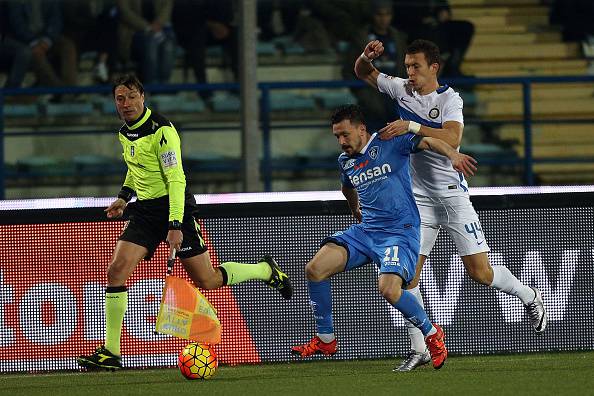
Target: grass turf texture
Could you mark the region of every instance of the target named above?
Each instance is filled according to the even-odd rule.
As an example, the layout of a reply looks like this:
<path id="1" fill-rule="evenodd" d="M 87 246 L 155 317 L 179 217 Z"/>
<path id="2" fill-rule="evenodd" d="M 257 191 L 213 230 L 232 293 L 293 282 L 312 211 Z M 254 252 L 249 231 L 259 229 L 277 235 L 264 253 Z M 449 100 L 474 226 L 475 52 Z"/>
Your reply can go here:
<path id="1" fill-rule="evenodd" d="M 408 373 L 392 373 L 392 369 L 399 359 L 342 361 L 324 361 L 234 366 L 222 366 L 211 380 L 199 380 L 189 381 L 183 378 L 177 369 L 122 370 L 117 372 L 71 372 L 40 374 L 0 374 L 0 395 L 43 395 L 50 396 L 73 395 L 178 395 L 182 394 L 221 395 L 267 395 L 271 394 L 287 395 L 416 394 L 535 394 L 543 395 L 554 394 L 589 394 L 594 388 L 594 352 L 575 353 L 561 353 L 451 357 L 440 371 L 435 370 L 429 365 Z"/>

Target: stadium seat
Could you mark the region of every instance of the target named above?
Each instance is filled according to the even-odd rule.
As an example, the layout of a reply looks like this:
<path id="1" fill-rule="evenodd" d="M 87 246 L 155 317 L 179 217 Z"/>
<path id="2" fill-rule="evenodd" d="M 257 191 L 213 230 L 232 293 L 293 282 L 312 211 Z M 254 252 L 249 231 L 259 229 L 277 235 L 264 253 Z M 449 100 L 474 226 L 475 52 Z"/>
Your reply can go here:
<path id="1" fill-rule="evenodd" d="M 302 163 L 305 168 L 312 169 L 328 169 L 332 170 L 336 169 L 338 172 L 338 165 L 337 161 L 338 155 L 338 151 L 334 151 L 314 149 L 308 150 L 298 150 L 296 153 L 296 158 Z"/>
<path id="2" fill-rule="evenodd" d="M 336 44 L 336 49 L 338 53 L 346 53 L 350 48 L 351 44 L 347 41 L 343 40 L 339 40 Z"/>
<path id="3" fill-rule="evenodd" d="M 37 104 L 6 104 L 3 109 L 5 117 L 37 117 L 39 114 L 39 110 Z"/>
<path id="4" fill-rule="evenodd" d="M 4 176 L 6 179 L 10 179 L 18 177 L 18 172 L 16 164 L 5 163 L 3 171 L 4 171 Z"/>
<path id="5" fill-rule="evenodd" d="M 205 109 L 205 105 L 201 98 L 189 98 L 177 95 L 155 95 L 150 98 L 151 107 L 153 105 L 157 111 L 165 114 L 173 112 L 188 113 L 192 113 L 203 112 Z"/>
<path id="6" fill-rule="evenodd" d="M 306 53 L 306 51 L 304 47 L 298 43 L 291 41 L 292 42 L 287 42 L 285 46 L 283 48 L 284 53 L 288 55 L 301 55 Z"/>
<path id="7" fill-rule="evenodd" d="M 271 110 L 276 111 L 306 110 L 311 110 L 315 109 L 315 102 L 313 98 L 300 95 L 288 92 L 284 92 L 272 91 L 270 95 L 270 102 Z"/>
<path id="8" fill-rule="evenodd" d="M 222 57 L 224 53 L 222 46 L 214 45 L 212 46 L 208 46 L 206 50 L 206 53 L 207 57 Z"/>
<path id="9" fill-rule="evenodd" d="M 467 107 L 469 106 L 472 107 L 476 106 L 478 102 L 476 94 L 472 91 L 458 89 L 458 91 L 464 102 L 464 106 Z"/>
<path id="10" fill-rule="evenodd" d="M 318 91 L 312 95 L 320 104 L 324 108 L 329 109 L 333 109 L 341 105 L 348 104 L 357 104 L 357 99 L 351 92 L 347 90 L 333 90 L 331 91 Z"/>
<path id="11" fill-rule="evenodd" d="M 277 53 L 277 48 L 274 42 L 262 42 L 258 41 L 256 45 L 256 51 L 258 55 L 263 55 L 267 56 L 274 55 Z"/>
<path id="12" fill-rule="evenodd" d="M 212 107 L 215 112 L 235 112 L 239 111 L 240 107 L 240 100 L 238 96 L 227 92 L 215 92 L 213 96 L 209 99 Z"/>
<path id="13" fill-rule="evenodd" d="M 284 35 L 286 36 L 281 36 L 275 37 L 272 41 L 276 47 L 281 49 L 284 54 L 291 55 L 300 55 L 305 53 L 305 50 L 299 43 L 295 42 L 292 36 Z"/>
<path id="14" fill-rule="evenodd" d="M 477 157 L 477 159 L 486 157 L 503 159 L 505 157 L 511 157 L 516 158 L 515 152 L 513 150 L 507 149 L 499 145 L 487 143 L 476 143 L 474 144 L 465 144 L 463 147 L 463 152 L 473 156 Z"/>
<path id="15" fill-rule="evenodd" d="M 103 175 L 115 173 L 121 173 L 125 172 L 125 166 L 123 162 L 110 157 L 100 155 L 88 154 L 83 155 L 77 155 L 72 158 L 72 162 L 78 174 L 95 175 Z"/>
<path id="16" fill-rule="evenodd" d="M 114 100 L 110 95 L 95 95 L 90 101 L 96 106 L 97 106 L 101 114 L 108 115 L 116 115 L 116 110 Z"/>
<path id="17" fill-rule="evenodd" d="M 85 116 L 93 114 L 94 108 L 92 103 L 47 103 L 45 106 L 45 111 L 46 115 L 51 116 Z"/>
<path id="18" fill-rule="evenodd" d="M 190 172 L 194 171 L 197 172 L 238 172 L 240 169 L 240 160 L 237 158 L 209 153 L 189 153 L 184 155 L 184 169 Z"/>
<path id="19" fill-rule="evenodd" d="M 20 173 L 24 173 L 28 176 L 34 177 L 53 176 L 63 176 L 72 175 L 74 170 L 73 164 L 64 161 L 55 157 L 45 156 L 30 156 L 30 157 L 19 159 L 16 163 L 16 168 Z"/>

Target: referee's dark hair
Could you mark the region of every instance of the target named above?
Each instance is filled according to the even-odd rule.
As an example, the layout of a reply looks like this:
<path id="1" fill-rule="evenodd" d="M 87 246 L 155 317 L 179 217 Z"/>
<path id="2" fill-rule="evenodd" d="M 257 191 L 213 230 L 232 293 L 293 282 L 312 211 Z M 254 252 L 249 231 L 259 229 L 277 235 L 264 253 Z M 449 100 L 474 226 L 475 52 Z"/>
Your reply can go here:
<path id="1" fill-rule="evenodd" d="M 422 39 L 416 39 L 408 46 L 405 53 L 408 54 L 412 54 L 423 53 L 429 65 L 436 63 L 440 66 L 440 61 L 441 59 L 439 47 L 431 41 Z"/>
<path id="2" fill-rule="evenodd" d="M 144 94 L 144 89 L 143 85 L 140 81 L 135 75 L 131 74 L 124 74 L 116 79 L 113 84 L 112 89 L 112 96 L 115 96 L 115 91 L 118 86 L 123 85 L 130 89 L 136 88 L 141 95 Z"/>
<path id="3" fill-rule="evenodd" d="M 364 116 L 360 106 L 353 104 L 348 104 L 339 107 L 334 111 L 331 117 L 331 121 L 332 125 L 339 123 L 344 120 L 349 120 L 351 123 L 366 124 Z"/>

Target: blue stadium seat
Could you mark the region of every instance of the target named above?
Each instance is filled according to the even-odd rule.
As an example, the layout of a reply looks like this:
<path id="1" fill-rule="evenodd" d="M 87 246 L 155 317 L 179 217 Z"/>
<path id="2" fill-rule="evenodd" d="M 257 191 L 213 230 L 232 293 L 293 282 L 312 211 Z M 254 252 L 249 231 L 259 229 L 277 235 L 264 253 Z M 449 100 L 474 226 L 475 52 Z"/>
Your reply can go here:
<path id="1" fill-rule="evenodd" d="M 516 152 L 512 149 L 489 143 L 477 143 L 475 144 L 464 144 L 460 150 L 465 153 L 472 156 L 479 161 L 479 167 L 481 162 L 489 162 L 493 161 L 498 162 L 505 162 L 506 160 L 513 161 L 517 160 L 518 157 Z"/>
<path id="2" fill-rule="evenodd" d="M 116 110 L 114 100 L 111 95 L 105 96 L 102 95 L 98 96 L 94 96 L 91 100 L 94 105 L 98 107 L 100 112 L 105 115 L 116 115 Z"/>
<path id="3" fill-rule="evenodd" d="M 303 48 L 299 43 L 295 42 L 292 36 L 277 36 L 272 41 L 277 47 L 281 48 L 284 53 L 288 55 L 298 55 L 306 53 L 304 46 Z"/>
<path id="4" fill-rule="evenodd" d="M 289 42 L 284 47 L 284 53 L 288 55 L 298 55 L 305 54 L 306 52 L 305 48 L 298 43 L 294 42 Z"/>
<path id="5" fill-rule="evenodd" d="M 215 92 L 210 99 L 211 105 L 215 112 L 235 112 L 239 111 L 241 106 L 240 98 L 236 95 L 226 92 Z"/>
<path id="6" fill-rule="evenodd" d="M 332 90 L 328 91 L 321 91 L 317 92 L 312 95 L 315 99 L 319 101 L 322 107 L 328 109 L 333 109 L 339 106 L 346 104 L 356 104 L 357 100 L 355 96 L 349 91 L 343 91 Z"/>
<path id="7" fill-rule="evenodd" d="M 458 91 L 464 102 L 464 105 L 473 107 L 478 104 L 477 103 L 477 95 L 472 91 L 458 89 Z"/>
<path id="8" fill-rule="evenodd" d="M 58 158 L 47 156 L 31 156 L 17 160 L 17 166 L 22 167 L 28 167 L 32 168 L 41 167 L 48 167 L 57 166 L 60 162 Z"/>
<path id="9" fill-rule="evenodd" d="M 313 98 L 300 95 L 288 92 L 284 92 L 272 91 L 270 95 L 270 102 L 271 110 L 276 111 L 305 110 L 312 110 L 316 108 L 315 102 Z"/>
<path id="10" fill-rule="evenodd" d="M 72 175 L 74 171 L 74 167 L 73 164 L 65 162 L 62 160 L 54 157 L 46 156 L 30 156 L 28 157 L 17 160 L 16 167 L 19 173 L 31 177 L 56 176 L 65 176 Z"/>
<path id="11" fill-rule="evenodd" d="M 37 117 L 39 114 L 39 110 L 37 104 L 6 104 L 3 109 L 5 117 Z"/>
<path id="12" fill-rule="evenodd" d="M 257 54 L 260 55 L 273 55 L 277 53 L 277 49 L 275 44 L 272 42 L 257 42 L 256 49 Z"/>
<path id="13" fill-rule="evenodd" d="M 336 49 L 338 53 L 343 53 L 347 52 L 350 48 L 350 44 L 349 42 L 344 40 L 341 40 L 336 43 Z"/>
<path id="14" fill-rule="evenodd" d="M 80 61 L 94 61 L 96 60 L 98 56 L 98 52 L 96 51 L 85 51 L 80 54 Z"/>
<path id="15" fill-rule="evenodd" d="M 307 150 L 298 150 L 296 153 L 296 157 L 300 159 L 303 165 L 303 167 L 311 169 L 328 169 L 332 170 L 336 169 L 338 172 L 338 166 L 337 159 L 340 152 L 337 150 L 329 150 L 309 149 Z"/>
<path id="16" fill-rule="evenodd" d="M 206 56 L 209 57 L 219 57 L 223 56 L 224 51 L 222 46 L 215 45 L 217 46 L 208 46 L 206 50 Z"/>
<path id="17" fill-rule="evenodd" d="M 18 172 L 16 164 L 5 163 L 4 166 L 4 177 L 7 179 L 17 178 L 18 176 Z"/>
<path id="18" fill-rule="evenodd" d="M 46 115 L 51 116 L 85 116 L 93 114 L 94 108 L 92 103 L 47 103 L 45 106 L 45 111 Z"/>
<path id="19" fill-rule="evenodd" d="M 283 35 L 281 36 L 273 37 L 272 42 L 279 47 L 284 47 L 290 43 L 293 43 L 294 41 L 293 37 L 290 35 Z"/>
<path id="20" fill-rule="evenodd" d="M 83 155 L 77 155 L 72 158 L 72 163 L 77 173 L 89 175 L 104 175 L 116 173 L 124 173 L 126 169 L 123 161 L 109 157 L 100 155 L 88 154 Z"/>
<path id="21" fill-rule="evenodd" d="M 174 95 L 155 95 L 150 98 L 151 106 L 155 106 L 156 110 L 165 114 L 173 112 L 188 113 L 193 113 L 205 111 L 205 105 L 201 98 L 195 98 L 189 99 L 185 97 Z"/>
<path id="22" fill-rule="evenodd" d="M 234 157 L 230 157 L 222 155 L 209 153 L 200 153 L 196 154 L 190 153 L 188 154 L 184 154 L 184 169 L 188 171 L 194 171 L 201 172 L 205 171 L 214 172 L 238 172 L 240 169 L 240 160 Z"/>

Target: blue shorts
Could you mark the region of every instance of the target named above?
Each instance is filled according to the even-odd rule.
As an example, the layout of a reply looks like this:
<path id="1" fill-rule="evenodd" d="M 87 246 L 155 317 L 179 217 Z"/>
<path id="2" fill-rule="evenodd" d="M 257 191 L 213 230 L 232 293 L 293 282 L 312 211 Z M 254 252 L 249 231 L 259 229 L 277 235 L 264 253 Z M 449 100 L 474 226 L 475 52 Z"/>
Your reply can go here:
<path id="1" fill-rule="evenodd" d="M 351 270 L 367 263 L 373 262 L 379 269 L 381 273 L 391 273 L 399 275 L 403 280 L 405 285 L 411 282 L 415 275 L 420 246 L 419 229 L 414 227 L 397 230 L 397 232 L 375 231 L 366 230 L 362 224 L 356 224 L 343 231 L 338 232 L 331 236 L 324 239 L 322 245 L 331 242 L 343 247 L 347 250 L 348 256 L 345 271 Z"/>

